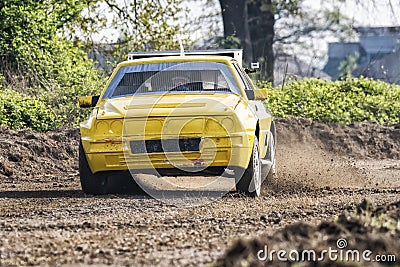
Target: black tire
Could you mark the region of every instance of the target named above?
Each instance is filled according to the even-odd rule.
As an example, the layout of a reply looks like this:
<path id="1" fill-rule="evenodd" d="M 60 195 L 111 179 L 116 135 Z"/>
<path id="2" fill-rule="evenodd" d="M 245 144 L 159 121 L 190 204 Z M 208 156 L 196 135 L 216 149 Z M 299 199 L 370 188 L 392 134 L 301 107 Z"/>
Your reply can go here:
<path id="1" fill-rule="evenodd" d="M 240 179 L 236 184 L 236 188 L 238 192 L 250 197 L 257 197 L 260 195 L 261 191 L 262 176 L 261 171 L 261 163 L 259 153 L 259 147 L 258 138 L 255 136 L 252 153 L 249 164 L 247 168 Z"/>
<path id="2" fill-rule="evenodd" d="M 107 176 L 103 173 L 99 173 L 93 174 L 89 166 L 86 155 L 83 148 L 82 142 L 80 142 L 79 149 L 79 170 L 81 186 L 84 193 L 89 194 L 95 195 L 108 194 L 108 181 Z"/>
<path id="3" fill-rule="evenodd" d="M 266 180 L 269 181 L 274 178 L 275 175 L 276 177 L 276 131 L 275 124 L 276 123 L 272 122 L 270 132 L 271 130 L 271 139 L 268 145 L 267 153 L 266 158 L 270 163 L 271 161 L 271 166 L 266 177 Z"/>

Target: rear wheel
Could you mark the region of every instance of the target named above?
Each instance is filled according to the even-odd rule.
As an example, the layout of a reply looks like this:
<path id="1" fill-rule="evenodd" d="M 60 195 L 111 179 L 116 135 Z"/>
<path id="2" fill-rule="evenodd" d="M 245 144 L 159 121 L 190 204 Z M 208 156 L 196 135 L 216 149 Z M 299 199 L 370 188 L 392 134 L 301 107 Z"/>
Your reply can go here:
<path id="1" fill-rule="evenodd" d="M 268 172 L 267 178 L 266 176 L 267 181 L 270 181 L 276 174 L 276 131 L 274 122 L 272 122 L 271 129 L 271 135 L 270 140 L 267 151 L 267 160 L 270 162 L 271 166 Z"/>
<path id="2" fill-rule="evenodd" d="M 261 191 L 262 176 L 261 173 L 261 163 L 259 153 L 259 149 L 258 138 L 255 136 L 252 153 L 249 164 L 243 175 L 237 183 L 236 186 L 237 191 L 251 197 L 256 197 L 260 195 Z"/>
<path id="3" fill-rule="evenodd" d="M 97 195 L 102 194 L 107 194 L 108 192 L 107 187 L 108 189 L 108 181 L 107 176 L 103 173 L 97 173 L 93 174 L 89 166 L 86 155 L 83 148 L 82 142 L 80 142 L 79 149 L 79 170 L 81 186 L 84 193 L 89 194 Z"/>

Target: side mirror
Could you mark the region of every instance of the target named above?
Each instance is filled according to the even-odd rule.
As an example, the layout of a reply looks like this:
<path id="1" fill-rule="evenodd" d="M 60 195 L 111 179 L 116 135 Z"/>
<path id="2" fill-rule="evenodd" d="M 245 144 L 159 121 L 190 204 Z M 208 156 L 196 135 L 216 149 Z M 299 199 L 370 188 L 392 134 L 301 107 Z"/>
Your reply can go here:
<path id="1" fill-rule="evenodd" d="M 254 92 L 254 100 L 266 100 L 268 98 L 268 94 L 266 89 L 255 89 Z"/>
<path id="2" fill-rule="evenodd" d="M 98 101 L 100 96 L 98 95 L 94 96 L 82 96 L 78 98 L 79 105 L 82 109 L 83 108 L 95 107 Z"/>

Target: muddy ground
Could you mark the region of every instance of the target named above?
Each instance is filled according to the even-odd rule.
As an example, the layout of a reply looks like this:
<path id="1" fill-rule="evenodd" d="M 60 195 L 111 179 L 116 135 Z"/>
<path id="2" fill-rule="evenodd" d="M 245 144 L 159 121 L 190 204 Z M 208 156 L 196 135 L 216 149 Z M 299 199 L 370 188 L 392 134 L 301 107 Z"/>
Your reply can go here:
<path id="1" fill-rule="evenodd" d="M 323 222 L 349 215 L 366 197 L 376 209 L 399 211 L 396 205 L 400 200 L 400 124 L 392 126 L 381 126 L 369 123 L 361 123 L 350 125 L 322 124 L 303 119 L 281 119 L 277 121 L 278 139 L 278 176 L 264 184 L 262 198 L 251 199 L 232 193 L 207 205 L 187 208 L 168 205 L 148 197 L 131 195 L 88 196 L 81 192 L 77 167 L 78 131 L 72 128 L 63 128 L 45 134 L 28 131 L 14 131 L 0 126 L 0 266 L 47 265 L 79 266 L 86 265 L 174 266 L 231 265 L 230 258 L 238 262 L 248 258 L 248 250 L 234 250 L 241 244 L 258 240 L 260 246 L 267 240 L 281 240 L 283 244 L 306 239 L 312 244 Z M 363 241 L 352 236 L 353 227 L 347 230 L 345 220 L 337 222 L 344 230 L 333 237 L 329 232 L 318 236 L 333 239 L 343 234 L 353 246 Z M 397 231 L 384 234 L 396 242 L 400 239 Z M 303 237 L 290 239 L 286 233 L 291 231 Z M 400 254 L 399 249 L 388 244 L 387 250 Z M 187 198 L 183 197 L 177 201 L 186 202 Z M 308 226 L 298 227 L 299 223 Z"/>

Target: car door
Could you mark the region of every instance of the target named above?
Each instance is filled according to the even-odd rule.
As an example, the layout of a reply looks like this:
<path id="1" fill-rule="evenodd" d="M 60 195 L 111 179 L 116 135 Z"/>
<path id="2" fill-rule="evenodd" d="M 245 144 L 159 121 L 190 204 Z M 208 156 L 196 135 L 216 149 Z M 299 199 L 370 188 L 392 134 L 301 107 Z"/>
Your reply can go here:
<path id="1" fill-rule="evenodd" d="M 260 146 L 260 158 L 266 158 L 267 148 L 271 131 L 272 116 L 267 112 L 262 100 L 254 100 L 254 89 L 256 88 L 241 66 L 235 62 L 234 64 L 235 68 L 238 72 L 239 76 L 245 87 L 246 95 L 248 99 L 249 105 L 258 119 L 259 133 L 258 137 Z"/>

